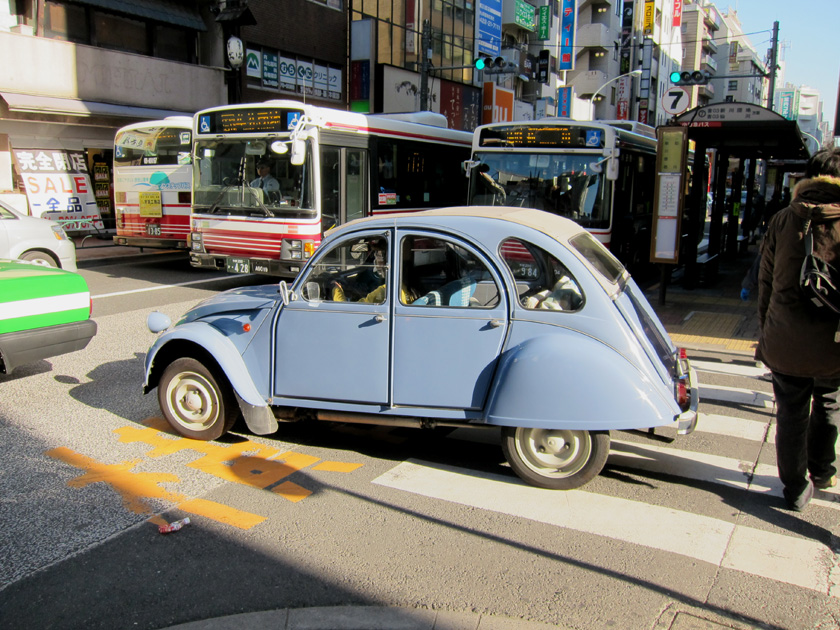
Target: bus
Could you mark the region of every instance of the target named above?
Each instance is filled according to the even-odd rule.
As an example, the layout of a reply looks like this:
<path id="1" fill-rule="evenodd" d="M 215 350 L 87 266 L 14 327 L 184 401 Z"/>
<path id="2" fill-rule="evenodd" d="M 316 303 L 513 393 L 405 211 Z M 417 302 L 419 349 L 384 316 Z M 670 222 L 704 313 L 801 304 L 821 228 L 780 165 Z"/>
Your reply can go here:
<path id="1" fill-rule="evenodd" d="M 284 277 L 295 276 L 320 243 L 322 234 L 332 227 L 357 218 L 383 213 L 408 212 L 450 205 L 466 205 L 467 191 L 461 164 L 470 158 L 472 133 L 447 129 L 445 116 L 431 112 L 368 115 L 320 107 L 289 100 L 272 101 L 213 108 L 198 112 L 194 118 L 193 200 L 190 260 L 193 267 L 218 269 L 233 273 L 261 273 Z"/>
<path id="2" fill-rule="evenodd" d="M 654 128 L 640 123 L 624 121 L 579 122 L 567 119 L 550 118 L 536 121 L 494 123 L 477 127 L 474 133 L 472 155 L 468 167 L 470 205 L 503 205 L 536 208 L 572 219 L 590 232 L 631 268 L 645 265 L 649 261 L 654 192 L 657 139 Z"/>
<path id="3" fill-rule="evenodd" d="M 122 245 L 169 249 L 187 249 L 190 224 L 192 171 L 192 116 L 173 116 L 164 119 L 133 124 L 121 128 L 116 134 L 113 164 L 116 219 L 115 243 Z"/>

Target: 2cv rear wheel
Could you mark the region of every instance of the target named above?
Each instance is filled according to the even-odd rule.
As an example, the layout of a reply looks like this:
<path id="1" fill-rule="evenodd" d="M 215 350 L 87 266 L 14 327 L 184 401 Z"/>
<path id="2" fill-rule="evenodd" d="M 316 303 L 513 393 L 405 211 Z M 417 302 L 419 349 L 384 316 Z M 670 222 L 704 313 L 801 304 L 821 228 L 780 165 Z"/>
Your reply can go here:
<path id="1" fill-rule="evenodd" d="M 516 474 L 530 484 L 543 488 L 565 490 L 581 487 L 598 475 L 605 465 L 609 452 L 610 439 L 608 431 L 563 430 L 514 427 L 504 427 L 502 433 L 502 444 L 504 455 Z"/>
<path id="2" fill-rule="evenodd" d="M 232 427 L 239 415 L 239 409 L 231 389 L 227 383 L 217 377 L 200 362 L 192 358 L 181 358 L 172 362 L 164 371 L 158 386 L 158 397 L 161 409 L 166 419 L 179 434 L 193 439 L 208 441 L 216 439 L 225 433 Z"/>

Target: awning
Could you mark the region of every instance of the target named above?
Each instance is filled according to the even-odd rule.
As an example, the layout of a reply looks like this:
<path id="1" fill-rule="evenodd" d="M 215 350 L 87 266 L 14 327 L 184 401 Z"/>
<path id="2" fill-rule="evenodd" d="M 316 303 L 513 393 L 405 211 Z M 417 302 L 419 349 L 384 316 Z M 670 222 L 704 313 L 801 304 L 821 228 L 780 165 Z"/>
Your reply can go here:
<path id="1" fill-rule="evenodd" d="M 102 116 L 120 117 L 143 120 L 151 120 L 160 119 L 170 116 L 192 116 L 192 113 L 152 108 L 139 107 L 101 102 L 1 92 L 0 96 L 6 103 L 10 112 L 27 113 L 35 113 L 83 117 Z"/>
<path id="2" fill-rule="evenodd" d="M 675 124 L 688 127 L 688 137 L 706 147 L 724 151 L 733 157 L 764 159 L 807 160 L 810 154 L 796 122 L 786 119 L 777 113 L 763 107 L 749 103 L 734 102 L 730 103 L 715 103 L 690 110 L 676 117 Z"/>
<path id="3" fill-rule="evenodd" d="M 194 30 L 207 31 L 207 28 L 197 8 L 188 6 L 169 0 L 69 0 L 76 3 L 96 7 L 114 13 L 119 13 L 142 18 L 158 22 L 175 25 Z"/>

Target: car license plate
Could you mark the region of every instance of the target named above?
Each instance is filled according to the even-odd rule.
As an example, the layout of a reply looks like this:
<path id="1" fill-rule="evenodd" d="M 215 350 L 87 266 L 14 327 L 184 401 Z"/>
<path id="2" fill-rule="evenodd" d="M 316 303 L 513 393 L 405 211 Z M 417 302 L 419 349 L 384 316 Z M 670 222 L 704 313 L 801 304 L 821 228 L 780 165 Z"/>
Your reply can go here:
<path id="1" fill-rule="evenodd" d="M 152 236 L 161 236 L 161 228 L 160 224 L 146 223 L 146 231 L 147 235 Z"/>
<path id="2" fill-rule="evenodd" d="M 230 258 L 226 262 L 226 268 L 227 272 L 232 273 L 250 273 L 250 268 L 248 259 Z"/>

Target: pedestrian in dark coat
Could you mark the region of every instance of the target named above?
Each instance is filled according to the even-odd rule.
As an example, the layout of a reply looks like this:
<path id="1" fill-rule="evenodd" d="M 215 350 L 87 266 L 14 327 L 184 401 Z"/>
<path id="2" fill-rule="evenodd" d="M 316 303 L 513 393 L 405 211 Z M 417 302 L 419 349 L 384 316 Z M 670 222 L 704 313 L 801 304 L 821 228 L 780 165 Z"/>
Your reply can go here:
<path id="1" fill-rule="evenodd" d="M 835 444 L 840 424 L 840 343 L 835 343 L 838 315 L 817 313 L 802 293 L 799 284 L 800 269 L 805 256 L 803 237 L 804 221 L 811 217 L 815 252 L 834 266 L 840 261 L 840 148 L 821 150 L 809 160 L 805 179 L 798 184 L 791 203 L 772 218 L 763 243 L 758 282 L 759 319 L 760 333 L 756 356 L 771 369 L 777 409 L 776 420 L 776 442 L 777 464 L 788 506 L 795 511 L 801 511 L 812 498 L 815 486 L 821 489 L 836 485 Z"/>

